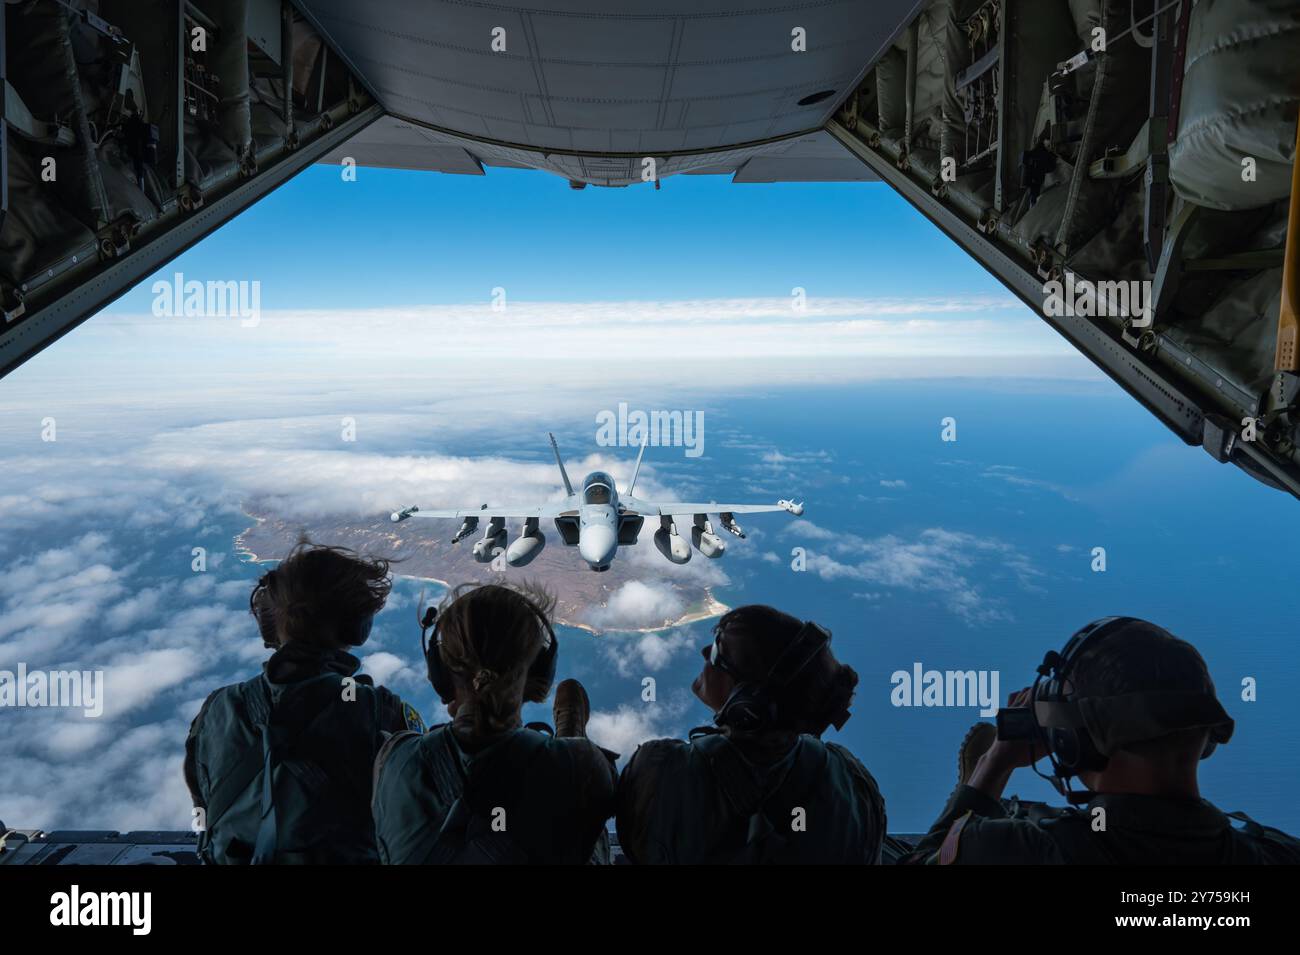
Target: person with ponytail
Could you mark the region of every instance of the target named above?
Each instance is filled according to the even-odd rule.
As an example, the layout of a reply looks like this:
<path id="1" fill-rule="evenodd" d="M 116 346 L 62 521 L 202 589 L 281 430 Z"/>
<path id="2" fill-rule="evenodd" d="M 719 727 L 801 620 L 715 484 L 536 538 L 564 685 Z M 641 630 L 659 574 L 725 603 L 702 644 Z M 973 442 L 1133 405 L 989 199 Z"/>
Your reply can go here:
<path id="1" fill-rule="evenodd" d="M 750 605 L 729 612 L 715 625 L 712 642 L 703 648 L 704 665 L 692 688 L 696 696 L 715 712 L 714 727 L 694 729 L 689 740 L 660 739 L 642 743 L 626 766 L 619 782 L 617 826 L 621 848 L 629 862 L 644 864 L 680 863 L 879 864 L 886 831 L 885 807 L 876 782 L 864 766 L 844 747 L 820 738 L 832 725 L 838 730 L 847 722 L 858 678 L 854 669 L 835 660 L 828 631 L 768 606 Z"/>
<path id="2" fill-rule="evenodd" d="M 447 708 L 452 722 L 433 727 L 427 734 L 401 733 L 389 739 L 375 761 L 372 808 L 381 860 L 389 864 L 580 864 L 608 859 L 605 822 L 613 815 L 616 755 L 602 750 L 584 736 L 591 705 L 577 680 L 564 680 L 555 691 L 554 730 L 542 723 L 523 723 L 524 702 L 541 703 L 549 696 L 558 658 L 558 642 L 550 621 L 553 600 L 538 588 L 466 584 L 450 592 L 440 607 L 425 614 L 424 625 L 433 632 L 425 650 L 429 680 Z"/>
<path id="3" fill-rule="evenodd" d="M 379 862 L 369 804 L 371 767 L 387 733 L 424 729 L 418 712 L 359 671 L 361 662 L 352 652 L 368 640 L 374 615 L 384 607 L 391 585 L 388 562 L 302 540 L 274 570 L 263 575 L 251 592 L 249 606 L 265 647 L 274 651 L 255 678 L 213 691 L 194 720 L 187 740 L 184 773 L 194 802 L 199 855 L 204 862 L 221 864 L 374 863 Z"/>

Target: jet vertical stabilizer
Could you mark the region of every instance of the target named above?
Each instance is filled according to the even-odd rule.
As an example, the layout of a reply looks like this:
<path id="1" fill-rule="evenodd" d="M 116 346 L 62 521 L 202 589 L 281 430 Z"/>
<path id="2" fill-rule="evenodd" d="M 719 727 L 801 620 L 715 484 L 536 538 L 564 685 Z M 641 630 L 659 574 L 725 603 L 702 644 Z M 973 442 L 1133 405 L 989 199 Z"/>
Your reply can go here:
<path id="1" fill-rule="evenodd" d="M 643 441 L 637 457 L 631 479 L 625 493 L 628 497 L 632 496 L 639 473 L 642 461 L 648 442 L 648 435 Z"/>
<path id="2" fill-rule="evenodd" d="M 567 495 L 572 496 L 574 492 L 568 475 L 566 471 L 555 439 L 553 433 L 548 434 L 558 467 L 562 477 L 565 489 Z"/>

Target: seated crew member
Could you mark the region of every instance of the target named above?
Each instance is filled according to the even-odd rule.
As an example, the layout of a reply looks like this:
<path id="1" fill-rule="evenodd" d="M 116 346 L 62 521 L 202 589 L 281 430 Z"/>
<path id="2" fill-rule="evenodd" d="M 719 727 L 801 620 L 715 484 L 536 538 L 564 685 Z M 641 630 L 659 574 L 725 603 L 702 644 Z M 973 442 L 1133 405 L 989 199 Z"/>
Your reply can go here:
<path id="1" fill-rule="evenodd" d="M 583 736 L 590 706 L 578 681 L 563 681 L 554 702 L 557 736 L 521 724 L 524 701 L 541 702 L 550 694 L 559 648 L 549 618 L 551 601 L 543 595 L 498 585 L 466 586 L 453 590 L 438 611 L 430 610 L 423 622 L 434 629 L 426 650 L 429 680 L 447 707 L 453 722 L 433 727 L 427 734 L 401 733 L 390 738 L 375 762 L 372 806 L 381 860 L 390 864 L 519 863 L 583 864 L 591 860 L 613 811 L 616 776 L 613 758 Z"/>
<path id="2" fill-rule="evenodd" d="M 1108 864 L 1247 864 L 1300 862 L 1300 841 L 1238 813 L 1226 814 L 1199 796 L 1198 763 L 1231 737 L 1234 724 L 1218 701 L 1206 664 L 1193 646 L 1153 624 L 1133 618 L 1113 617 L 1095 621 L 1074 635 L 1061 653 L 1048 653 L 1034 686 L 1011 695 L 1010 708 L 1000 712 L 996 732 L 989 723 L 976 724 L 963 747 L 959 784 L 944 811 L 907 861 L 943 864 L 1037 863 Z M 1045 756 L 1053 762 L 1052 782 L 1076 808 L 1058 808 L 1000 800 L 1012 772 Z M 1071 792 L 1068 780 L 1077 776 L 1087 792 Z M 972 748 L 988 747 L 977 757 Z"/>
<path id="3" fill-rule="evenodd" d="M 378 863 L 369 804 L 371 767 L 387 733 L 424 727 L 417 712 L 390 691 L 357 672 L 361 662 L 345 649 L 362 645 L 369 636 L 373 617 L 384 605 L 391 586 L 387 561 L 366 559 L 345 550 L 302 542 L 275 568 L 260 578 L 249 599 L 265 645 L 276 650 L 256 678 L 212 692 L 193 721 L 187 741 L 184 771 L 196 810 L 201 860 L 221 864 Z"/>
<path id="4" fill-rule="evenodd" d="M 866 768 L 843 747 L 819 739 L 832 723 L 838 730 L 847 720 L 858 674 L 833 658 L 828 631 L 764 605 L 740 607 L 723 616 L 714 629 L 715 640 L 703 650 L 705 664 L 692 689 L 715 713 L 716 730 L 694 730 L 689 741 L 662 739 L 641 744 L 625 768 L 620 783 L 617 825 L 622 851 L 632 863 L 879 863 L 886 829 L 885 805 L 875 782 Z"/>

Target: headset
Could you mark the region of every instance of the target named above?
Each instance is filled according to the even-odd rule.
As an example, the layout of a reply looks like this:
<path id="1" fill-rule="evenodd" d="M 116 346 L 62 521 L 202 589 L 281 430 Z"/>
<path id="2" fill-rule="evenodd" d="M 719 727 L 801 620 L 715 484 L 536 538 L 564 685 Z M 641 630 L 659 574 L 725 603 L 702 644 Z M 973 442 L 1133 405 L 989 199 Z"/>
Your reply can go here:
<path id="1" fill-rule="evenodd" d="M 278 649 L 280 645 L 276 627 L 273 601 L 276 595 L 278 570 L 272 569 L 260 578 L 250 594 L 249 609 L 256 621 L 265 647 L 271 649 Z M 350 633 L 340 634 L 340 640 L 347 646 L 360 646 L 367 641 L 372 631 L 374 614 L 365 614 L 357 622 L 355 627 Z"/>
<path id="2" fill-rule="evenodd" d="M 737 731 L 752 732 L 778 725 L 780 706 L 776 698 L 830 645 L 831 632 L 810 620 L 803 623 L 795 637 L 776 660 L 765 676 L 758 681 L 746 679 L 726 660 L 721 643 L 722 634 L 718 632 L 707 654 L 708 662 L 732 677 L 737 684 L 714 717 L 714 723 Z M 833 723 L 837 729 L 841 728 L 848 717 L 847 711 Z"/>
<path id="3" fill-rule="evenodd" d="M 996 715 L 998 740 L 1034 741 L 1042 744 L 1053 767 L 1053 775 L 1045 777 L 1066 798 L 1086 802 L 1085 794 L 1069 792 L 1068 779 L 1083 772 L 1100 771 L 1106 768 L 1111 754 L 1128 744 L 1188 729 L 1206 729 L 1210 733 L 1200 758 L 1208 758 L 1220 743 L 1226 743 L 1233 735 L 1234 723 L 1211 691 L 1144 691 L 1105 697 L 1081 697 L 1066 687 L 1081 658 L 1111 636 L 1134 624 L 1155 626 L 1138 618 L 1114 616 L 1097 619 L 1074 633 L 1061 652 L 1049 651 L 1037 671 L 1028 706 L 1001 708 Z"/>
<path id="4" fill-rule="evenodd" d="M 558 658 L 558 638 L 544 612 L 531 600 L 520 594 L 540 623 L 547 642 L 529 667 L 525 683 L 525 701 L 539 703 L 546 699 L 555 677 Z M 430 605 L 419 619 L 422 649 L 426 660 L 428 680 L 444 704 L 450 703 L 455 695 L 453 672 L 442 659 L 441 644 L 438 635 L 441 622 L 437 606 Z M 425 640 L 431 628 L 432 636 Z M 423 604 L 423 591 L 419 603 Z"/>

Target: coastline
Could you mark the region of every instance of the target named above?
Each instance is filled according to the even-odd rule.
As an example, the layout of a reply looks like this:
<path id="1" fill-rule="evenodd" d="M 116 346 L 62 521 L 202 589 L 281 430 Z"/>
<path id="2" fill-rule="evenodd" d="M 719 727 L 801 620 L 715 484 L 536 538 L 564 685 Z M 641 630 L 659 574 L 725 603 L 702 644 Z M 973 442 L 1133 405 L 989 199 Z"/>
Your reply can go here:
<path id="1" fill-rule="evenodd" d="M 554 624 L 574 629 L 583 630 L 597 637 L 618 633 L 645 634 L 667 630 L 719 617 L 731 608 L 719 600 L 710 588 L 704 587 L 704 608 L 683 614 L 678 618 L 657 626 L 637 628 L 599 628 L 583 622 L 569 620 L 558 617 L 554 620 Z M 246 535 L 258 525 L 265 523 L 266 519 L 245 512 L 246 517 L 255 523 L 234 537 L 233 548 L 244 562 L 258 564 L 279 560 L 280 558 L 261 558 L 247 546 Z M 448 581 L 435 577 L 412 574 L 393 573 L 394 578 L 437 584 L 447 590 L 453 585 Z"/>

